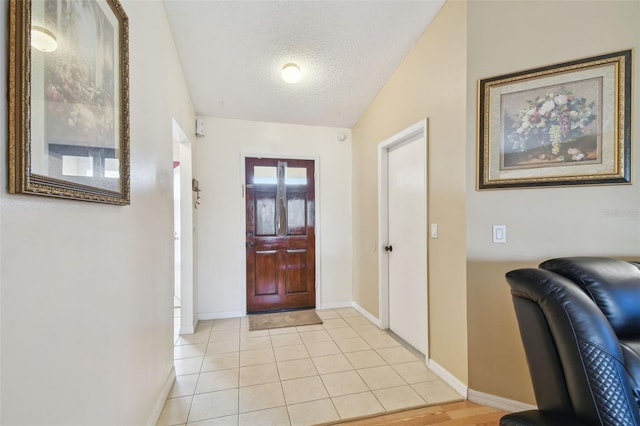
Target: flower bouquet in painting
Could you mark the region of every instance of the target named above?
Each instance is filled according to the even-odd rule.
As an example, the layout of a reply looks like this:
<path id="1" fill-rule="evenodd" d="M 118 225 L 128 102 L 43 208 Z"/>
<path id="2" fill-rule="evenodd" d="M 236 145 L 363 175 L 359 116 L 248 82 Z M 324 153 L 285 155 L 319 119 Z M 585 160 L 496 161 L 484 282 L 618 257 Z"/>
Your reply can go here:
<path id="1" fill-rule="evenodd" d="M 97 3 L 63 0 L 55 2 L 45 2 L 46 15 L 50 24 L 64 40 L 57 51 L 37 57 L 44 72 L 46 109 L 45 114 L 45 127 L 47 139 L 50 144 L 55 144 L 93 148 L 115 148 L 117 139 L 116 104 L 116 89 L 114 77 L 116 70 L 115 53 L 117 40 L 113 25 L 109 20 L 103 6 Z"/>
<path id="2" fill-rule="evenodd" d="M 598 103 L 599 85 L 597 81 L 583 81 L 569 85 L 576 87 L 557 86 L 519 92 L 505 96 L 504 105 L 503 127 L 504 131 L 502 167 L 527 167 L 556 166 L 581 162 L 600 161 L 598 142 Z"/>

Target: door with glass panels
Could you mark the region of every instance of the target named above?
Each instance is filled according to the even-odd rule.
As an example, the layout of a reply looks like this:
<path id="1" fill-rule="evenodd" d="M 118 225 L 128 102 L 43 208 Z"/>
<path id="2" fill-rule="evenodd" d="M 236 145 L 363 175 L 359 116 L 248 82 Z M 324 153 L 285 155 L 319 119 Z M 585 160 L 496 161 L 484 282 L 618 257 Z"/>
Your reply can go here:
<path id="1" fill-rule="evenodd" d="M 245 158 L 246 204 L 246 227 L 247 313 L 292 309 L 311 308 L 315 307 L 315 259 L 314 160 L 303 160 L 260 158 Z"/>

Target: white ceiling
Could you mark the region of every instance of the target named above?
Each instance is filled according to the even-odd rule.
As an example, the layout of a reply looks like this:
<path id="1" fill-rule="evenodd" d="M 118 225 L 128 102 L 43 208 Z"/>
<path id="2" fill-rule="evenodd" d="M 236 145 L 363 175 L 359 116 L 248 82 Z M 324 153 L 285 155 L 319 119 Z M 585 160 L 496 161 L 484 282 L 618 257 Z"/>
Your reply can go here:
<path id="1" fill-rule="evenodd" d="M 446 0 L 422 0 L 418 1 L 396 0 L 295 0 L 279 1 L 163 0 L 187 82 L 198 115 L 250 120 L 351 128 L 413 46 Z M 285 83 L 280 76 L 281 67 L 288 62 L 298 63 L 303 72 L 303 80 L 293 85 Z"/>

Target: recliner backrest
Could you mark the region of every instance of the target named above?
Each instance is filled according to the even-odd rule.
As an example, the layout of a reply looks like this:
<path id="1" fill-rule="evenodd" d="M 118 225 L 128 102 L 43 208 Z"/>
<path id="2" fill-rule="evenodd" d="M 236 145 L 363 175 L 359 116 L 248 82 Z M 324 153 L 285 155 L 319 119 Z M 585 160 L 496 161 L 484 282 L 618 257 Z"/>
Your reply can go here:
<path id="1" fill-rule="evenodd" d="M 560 411 L 574 416 L 578 421 L 592 425 L 640 425 L 638 410 L 625 369 L 622 350 L 616 334 L 601 310 L 587 294 L 572 281 L 556 273 L 542 269 L 525 268 L 513 271 L 506 274 L 513 298 L 538 405 L 541 410 Z M 549 368 L 555 377 L 543 379 L 549 373 Z"/>
<path id="2" fill-rule="evenodd" d="M 607 318 L 619 339 L 623 353 L 625 367 L 629 381 L 635 396 L 636 404 L 640 407 L 640 264 L 635 262 L 627 262 L 619 259 L 599 257 L 568 257 L 548 260 L 540 264 L 540 268 L 555 272 L 573 281 L 583 289 L 598 306 Z"/>
<path id="3" fill-rule="evenodd" d="M 640 337 L 640 269 L 635 265 L 625 261 L 617 259 L 600 257 L 566 257 L 548 260 L 540 264 L 540 268 L 555 272 L 578 284 L 592 299 L 598 306 L 607 318 L 619 338 Z"/>

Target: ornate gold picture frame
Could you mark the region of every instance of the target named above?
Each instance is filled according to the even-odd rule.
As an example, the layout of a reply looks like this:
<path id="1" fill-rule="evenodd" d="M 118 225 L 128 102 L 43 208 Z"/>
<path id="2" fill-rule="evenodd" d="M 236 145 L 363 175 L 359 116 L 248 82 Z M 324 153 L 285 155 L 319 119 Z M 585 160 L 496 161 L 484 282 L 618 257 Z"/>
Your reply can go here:
<path id="1" fill-rule="evenodd" d="M 128 41 L 128 19 L 118 0 L 9 0 L 9 191 L 13 193 L 30 194 L 122 205 L 130 204 Z"/>
<path id="2" fill-rule="evenodd" d="M 478 87 L 478 190 L 489 189 L 569 185 L 616 184 L 630 183 L 631 109 L 631 50 L 617 52 L 480 80 Z"/>

